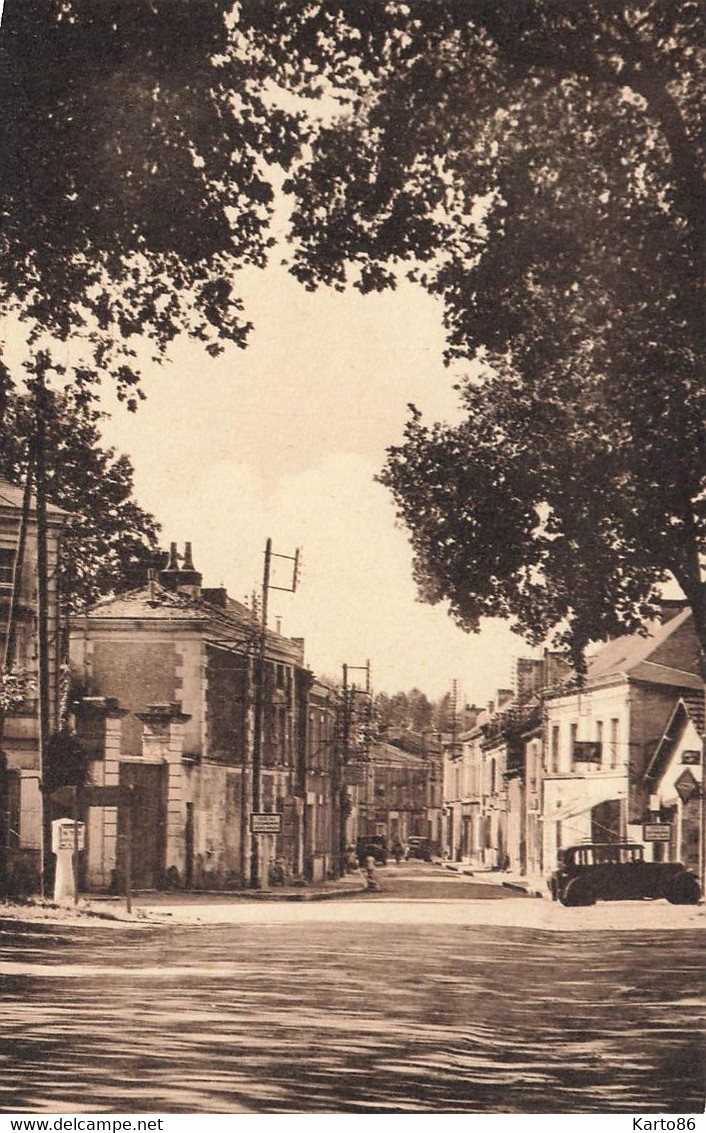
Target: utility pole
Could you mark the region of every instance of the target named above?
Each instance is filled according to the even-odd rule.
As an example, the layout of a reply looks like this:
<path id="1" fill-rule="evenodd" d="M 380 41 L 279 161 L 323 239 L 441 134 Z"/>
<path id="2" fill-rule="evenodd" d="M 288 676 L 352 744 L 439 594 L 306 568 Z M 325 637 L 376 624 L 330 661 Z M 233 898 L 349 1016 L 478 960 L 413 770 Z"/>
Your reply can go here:
<path id="1" fill-rule="evenodd" d="M 346 769 L 350 761 L 350 732 L 355 710 L 355 697 L 359 694 L 365 695 L 369 701 L 371 694 L 370 660 L 364 666 L 350 666 L 345 663 L 342 667 L 342 717 L 341 758 L 339 772 L 339 854 L 340 860 L 339 873 L 340 877 L 345 873 L 347 852 L 346 826 L 348 797 L 347 791 Z M 355 684 L 349 685 L 349 675 L 350 671 L 364 671 L 366 675 L 364 690 L 357 689 Z M 364 759 L 367 758 L 369 747 L 369 725 L 366 714 L 366 727 L 364 743 Z"/>
<path id="2" fill-rule="evenodd" d="M 250 879 L 250 888 L 257 889 L 261 887 L 260 866 L 260 834 L 255 828 L 257 820 L 253 817 L 260 814 L 262 803 L 261 780 L 263 733 L 266 693 L 266 666 L 268 599 L 270 590 L 280 590 L 291 593 L 295 593 L 298 581 L 300 562 L 300 550 L 298 547 L 294 556 L 279 555 L 272 552 L 272 540 L 268 536 L 265 549 L 261 604 L 261 620 L 257 661 L 257 676 L 255 704 L 252 769 L 252 804 L 250 820 L 251 834 Z M 288 587 L 278 586 L 270 583 L 272 558 L 284 559 L 293 563 L 292 582 Z"/>
<path id="3" fill-rule="evenodd" d="M 46 506 L 46 397 L 44 362 L 40 357 L 37 364 L 35 447 L 37 540 L 38 630 L 38 690 L 39 712 L 39 774 L 41 807 L 40 838 L 40 893 L 45 897 L 46 875 L 46 862 L 49 834 L 49 801 L 44 788 L 50 725 L 50 701 L 48 611 L 47 513 Z"/>

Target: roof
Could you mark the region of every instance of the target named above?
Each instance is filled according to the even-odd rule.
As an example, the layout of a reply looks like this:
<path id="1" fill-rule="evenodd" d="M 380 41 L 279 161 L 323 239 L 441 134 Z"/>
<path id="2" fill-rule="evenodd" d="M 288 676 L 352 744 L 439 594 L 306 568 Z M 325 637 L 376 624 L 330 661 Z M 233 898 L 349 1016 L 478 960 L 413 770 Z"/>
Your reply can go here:
<path id="1" fill-rule="evenodd" d="M 586 683 L 590 684 L 611 676 L 624 675 L 632 675 L 637 667 L 648 660 L 673 633 L 687 622 L 691 616 L 690 608 L 686 608 L 666 622 L 657 620 L 647 624 L 644 634 L 627 635 L 607 642 L 589 662 L 586 675 Z"/>
<path id="2" fill-rule="evenodd" d="M 700 737 L 704 734 L 705 718 L 704 698 L 702 691 L 700 695 L 686 694 L 679 699 L 666 726 L 665 730 L 645 771 L 645 778 L 648 783 L 653 783 L 659 778 L 670 759 L 686 725 L 691 721 Z"/>
<path id="3" fill-rule="evenodd" d="M 420 755 L 409 752 L 384 742 L 373 742 L 370 747 L 370 762 L 380 764 L 385 763 L 410 766 L 422 769 L 427 766 L 427 761 Z"/>
<path id="4" fill-rule="evenodd" d="M 244 643 L 251 642 L 260 632 L 260 624 L 251 611 L 230 598 L 225 608 L 186 594 L 173 591 L 154 581 L 137 589 L 101 599 L 88 612 L 88 619 L 114 620 L 131 619 L 167 622 L 195 623 L 207 630 L 214 644 L 221 644 L 226 647 L 233 642 L 242 647 Z M 268 654 L 270 660 L 284 657 L 297 664 L 303 664 L 303 649 L 298 643 L 268 629 L 267 634 L 268 646 L 276 655 Z M 74 621 L 75 626 L 82 626 L 86 620 L 79 615 Z"/>
<path id="5" fill-rule="evenodd" d="M 16 486 L 12 484 L 8 481 L 0 477 L 0 507 L 4 506 L 17 510 L 21 510 L 23 506 L 24 489 Z M 52 504 L 47 503 L 47 513 L 58 517 L 63 516 L 69 516 L 69 512 Z M 35 495 L 32 493 L 31 506 L 31 510 L 36 512 L 36 502 Z"/>
<path id="6" fill-rule="evenodd" d="M 207 616 L 184 602 L 181 596 L 169 591 L 156 583 L 152 586 L 147 586 L 99 600 L 91 609 L 88 616 L 114 619 L 131 618 L 160 620 L 207 621 Z"/>

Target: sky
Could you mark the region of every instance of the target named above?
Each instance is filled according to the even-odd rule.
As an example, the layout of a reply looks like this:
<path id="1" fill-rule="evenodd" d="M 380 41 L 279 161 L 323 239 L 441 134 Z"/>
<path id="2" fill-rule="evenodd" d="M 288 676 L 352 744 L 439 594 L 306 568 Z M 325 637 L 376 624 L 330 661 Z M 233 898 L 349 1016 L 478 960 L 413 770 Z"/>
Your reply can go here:
<path id="1" fill-rule="evenodd" d="M 133 458 L 136 497 L 162 524 L 162 544 L 192 542 L 196 568 L 204 574 L 204 585 L 225 585 L 232 596 L 242 600 L 261 585 L 265 541 L 271 536 L 275 553 L 289 555 L 302 546 L 303 566 L 300 586 L 294 596 L 274 591 L 270 598 L 270 625 L 306 641 L 306 663 L 318 674 L 340 678 L 342 663 L 358 667 L 371 660 L 373 688 L 390 692 L 418 687 L 433 699 L 445 694 L 455 679 L 466 702 L 484 704 L 511 683 L 513 658 L 533 653 L 503 622 L 486 622 L 480 635 L 467 635 L 455 626 L 442 606 L 431 607 L 417 602 L 408 537 L 396 523 L 391 495 L 373 479 L 384 463 L 386 446 L 401 441 L 409 401 L 435 419 L 454 419 L 458 411 L 452 377 L 442 364 L 444 341 L 439 303 L 410 283 L 384 294 L 306 292 L 277 262 L 264 271 L 241 271 L 236 284 L 255 327 L 246 351 L 231 347 L 215 361 L 189 340 L 177 342 L 164 366 L 147 367 L 144 388 L 148 398 L 133 415 L 106 395 L 111 417 L 104 427 L 105 439 Z M 287 560 L 276 560 L 273 582 L 289 585 Z"/>

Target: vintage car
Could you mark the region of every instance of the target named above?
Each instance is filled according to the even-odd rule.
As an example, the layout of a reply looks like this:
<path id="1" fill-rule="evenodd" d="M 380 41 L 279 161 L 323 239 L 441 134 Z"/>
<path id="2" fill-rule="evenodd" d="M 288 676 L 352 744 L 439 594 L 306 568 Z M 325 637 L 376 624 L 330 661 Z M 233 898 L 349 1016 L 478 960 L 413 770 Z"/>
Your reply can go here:
<path id="1" fill-rule="evenodd" d="M 432 857 L 431 842 L 428 837 L 418 836 L 410 836 L 408 839 L 406 855 L 407 860 L 413 859 L 417 859 L 430 862 Z"/>
<path id="2" fill-rule="evenodd" d="M 356 852 L 360 866 L 365 866 L 368 857 L 372 857 L 377 864 L 386 865 L 388 856 L 386 837 L 380 835 L 358 837 L 356 844 Z"/>
<path id="3" fill-rule="evenodd" d="M 582 906 L 594 904 L 596 900 L 620 900 L 646 898 L 665 898 L 673 904 L 697 904 L 702 892 L 697 877 L 678 862 L 648 862 L 644 860 L 644 848 L 640 843 L 584 843 L 559 850 L 558 867 L 548 882 L 552 897 L 566 906 Z"/>

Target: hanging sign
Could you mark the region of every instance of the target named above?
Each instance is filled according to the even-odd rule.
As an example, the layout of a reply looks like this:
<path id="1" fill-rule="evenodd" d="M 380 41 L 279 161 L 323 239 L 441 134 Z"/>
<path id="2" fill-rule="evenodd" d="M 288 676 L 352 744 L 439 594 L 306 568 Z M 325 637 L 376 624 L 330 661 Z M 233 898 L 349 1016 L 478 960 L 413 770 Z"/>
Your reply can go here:
<path id="1" fill-rule="evenodd" d="M 574 741 L 573 748 L 573 758 L 574 762 L 582 762 L 601 763 L 601 743 L 596 741 Z"/>

